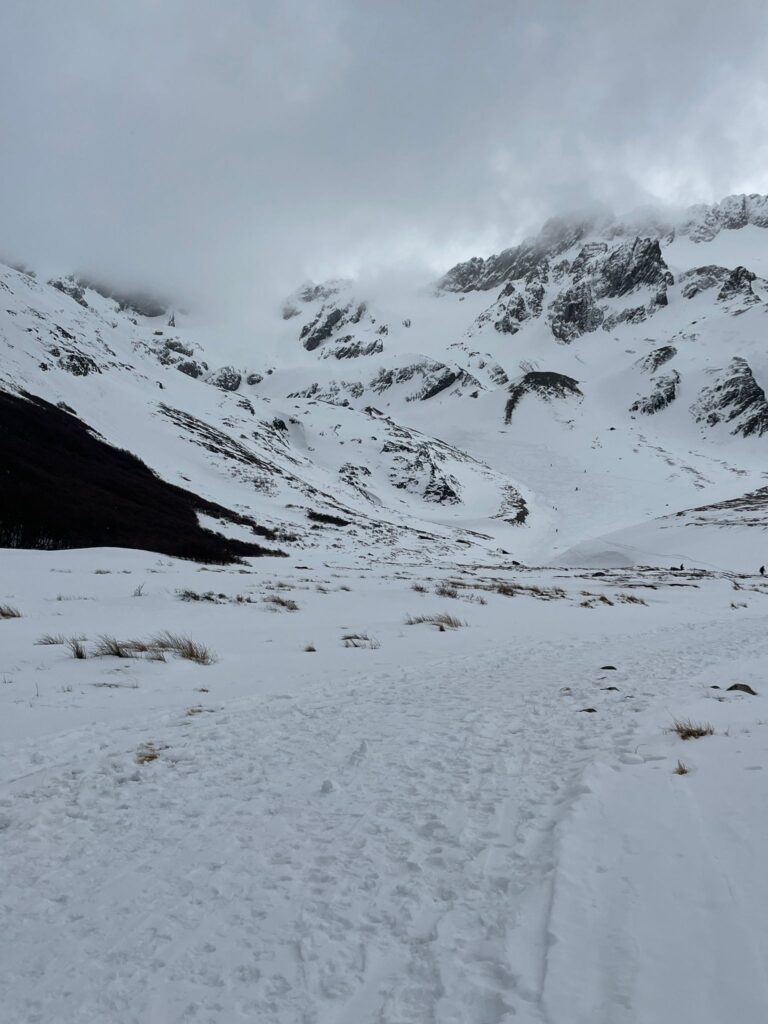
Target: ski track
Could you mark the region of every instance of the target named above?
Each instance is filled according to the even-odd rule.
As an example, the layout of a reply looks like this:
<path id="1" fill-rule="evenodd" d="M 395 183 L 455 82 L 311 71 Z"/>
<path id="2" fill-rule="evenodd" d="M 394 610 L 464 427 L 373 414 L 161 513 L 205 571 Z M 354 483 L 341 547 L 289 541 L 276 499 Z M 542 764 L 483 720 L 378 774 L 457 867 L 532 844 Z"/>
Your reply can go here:
<path id="1" fill-rule="evenodd" d="M 599 761 L 621 771 L 644 711 L 665 705 L 674 681 L 745 652 L 766 656 L 768 643 L 759 623 L 744 621 L 717 632 L 707 623 L 656 631 L 628 650 L 617 637 L 569 644 L 517 641 L 481 656 L 438 661 L 429 668 L 363 677 L 355 685 L 269 699 L 155 723 L 142 738 L 162 746 L 158 760 L 140 767 L 129 752 L 84 751 L 77 736 L 67 765 L 14 781 L 0 800 L 0 845 L 3 869 L 0 1000 L 6 1024 L 140 1024 L 259 1022 L 263 1024 L 568 1024 L 569 1018 L 553 1010 L 561 979 L 551 962 L 560 827 L 585 787 L 585 769 Z M 636 1020 L 628 1007 L 638 952 L 616 919 L 604 941 L 606 969 L 591 980 L 605 1022 Z M 614 659 L 623 693 L 604 692 L 599 666 Z"/>

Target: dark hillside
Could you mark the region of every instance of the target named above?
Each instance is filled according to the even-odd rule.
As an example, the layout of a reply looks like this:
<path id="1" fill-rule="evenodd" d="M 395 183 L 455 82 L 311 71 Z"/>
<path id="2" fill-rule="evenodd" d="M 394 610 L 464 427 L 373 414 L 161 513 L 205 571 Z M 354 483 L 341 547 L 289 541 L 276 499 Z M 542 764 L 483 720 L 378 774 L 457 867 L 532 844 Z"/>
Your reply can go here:
<path id="1" fill-rule="evenodd" d="M 274 532 L 179 487 L 163 481 L 133 454 L 110 446 L 72 414 L 41 399 L 26 394 L 16 395 L 0 391 L 0 547 L 55 549 L 100 546 L 134 548 L 206 562 L 229 563 L 245 556 L 282 555 L 259 544 L 226 538 L 199 526 L 198 513 L 247 526 L 264 539 L 275 540 Z"/>

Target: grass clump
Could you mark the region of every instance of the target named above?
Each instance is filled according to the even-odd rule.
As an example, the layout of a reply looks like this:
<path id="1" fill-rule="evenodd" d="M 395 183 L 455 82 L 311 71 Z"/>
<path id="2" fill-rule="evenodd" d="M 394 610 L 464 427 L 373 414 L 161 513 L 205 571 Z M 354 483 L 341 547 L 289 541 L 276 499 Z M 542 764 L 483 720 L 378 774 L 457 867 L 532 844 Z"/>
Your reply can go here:
<path id="1" fill-rule="evenodd" d="M 96 657 L 109 657 L 126 658 L 135 657 L 139 652 L 134 641 L 121 641 L 109 635 L 102 635 L 98 638 L 93 652 Z"/>
<path id="2" fill-rule="evenodd" d="M 708 723 L 696 723 L 689 719 L 683 720 L 675 720 L 670 731 L 674 732 L 683 740 L 688 740 L 707 736 L 714 735 L 714 727 Z"/>
<path id="3" fill-rule="evenodd" d="M 366 633 L 351 633 L 343 635 L 341 639 L 344 647 L 351 648 L 358 648 L 377 649 L 381 646 L 380 641 Z"/>
<path id="4" fill-rule="evenodd" d="M 44 634 L 35 641 L 35 645 L 42 646 L 64 645 L 68 643 L 68 638 L 61 634 Z"/>
<path id="5" fill-rule="evenodd" d="M 689 773 L 689 768 L 685 764 L 685 763 L 678 759 L 676 767 L 673 769 L 673 773 L 677 775 L 685 775 Z"/>
<path id="6" fill-rule="evenodd" d="M 299 610 L 299 606 L 297 602 L 292 599 L 283 597 L 278 594 L 274 594 L 264 598 L 265 603 L 269 604 L 273 609 L 280 609 L 293 612 Z"/>
<path id="7" fill-rule="evenodd" d="M 454 630 L 463 627 L 467 623 L 448 613 L 438 613 L 433 615 L 422 615 L 414 616 L 408 615 L 405 620 L 406 625 L 428 624 L 436 626 L 440 632 L 449 629 Z"/>
<path id="8" fill-rule="evenodd" d="M 80 637 L 71 637 L 66 642 L 71 654 L 73 658 L 80 660 L 85 660 L 87 657 L 87 653 Z"/>
<path id="9" fill-rule="evenodd" d="M 159 749 L 153 742 L 148 742 L 137 749 L 135 756 L 136 762 L 140 765 L 144 765 L 156 761 L 159 756 Z"/>
<path id="10" fill-rule="evenodd" d="M 13 619 L 22 617 L 20 611 L 16 608 L 8 604 L 0 604 L 0 619 Z"/>
<path id="11" fill-rule="evenodd" d="M 420 583 L 414 582 L 411 587 L 411 590 L 417 593 L 424 594 L 428 592 L 427 587 Z"/>
<path id="12" fill-rule="evenodd" d="M 212 665 L 216 660 L 216 656 L 208 647 L 189 637 L 165 631 L 151 638 L 148 644 L 148 649 L 151 653 L 166 652 L 174 653 L 179 657 L 203 665 Z"/>
<path id="13" fill-rule="evenodd" d="M 120 640 L 107 634 L 99 637 L 94 652 L 95 656 L 106 657 L 131 658 L 143 655 L 154 661 L 165 661 L 165 654 L 170 653 L 202 665 L 210 665 L 216 661 L 216 656 L 208 647 L 189 637 L 167 631 L 164 631 L 146 640 L 137 639 L 129 640 Z"/>
<path id="14" fill-rule="evenodd" d="M 435 594 L 442 597 L 449 598 L 458 598 L 458 589 L 451 581 L 445 581 L 438 584 L 435 588 Z"/>

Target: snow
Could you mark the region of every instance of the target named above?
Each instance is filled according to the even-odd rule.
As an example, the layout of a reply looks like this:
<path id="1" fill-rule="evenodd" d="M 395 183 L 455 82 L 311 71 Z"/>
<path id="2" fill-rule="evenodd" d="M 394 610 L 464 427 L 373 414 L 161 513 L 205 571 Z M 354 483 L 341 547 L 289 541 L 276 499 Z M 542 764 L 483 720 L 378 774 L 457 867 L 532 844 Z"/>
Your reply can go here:
<path id="1" fill-rule="evenodd" d="M 54 553 L 7 551 L 0 554 L 0 603 L 14 604 L 23 617 L 0 621 L 2 907 L 0 1002 L 8 1022 L 217 1022 L 491 1022 L 649 1024 L 664 1019 L 759 1022 L 766 1002 L 763 776 L 768 740 L 763 696 L 768 588 L 758 577 L 637 570 L 591 573 L 454 564 L 448 572 L 416 564 L 350 566 L 341 554 L 309 570 L 257 559 L 245 566 L 209 569 L 140 552 L 95 549 Z M 71 658 L 62 646 L 34 646 L 44 632 L 85 635 L 89 651 L 101 633 L 143 638 L 161 628 L 193 635 L 219 656 L 209 667 L 174 659 Z M 668 730 L 675 718 L 711 722 L 716 735 L 684 742 Z M 468 624 L 455 630 L 405 624 L 405 616 L 448 611 Z M 565 592 L 544 601 L 531 590 L 509 598 L 492 589 L 499 580 Z M 182 602 L 182 589 L 251 598 L 250 603 Z M 381 643 L 377 649 L 344 649 L 340 637 L 365 630 Z M 276 593 L 297 600 L 299 611 L 271 611 L 262 599 Z M 449 578 L 462 582 L 458 598 L 437 597 L 434 586 Z M 759 696 L 725 691 L 736 681 L 750 683 Z M 672 774 L 679 758 L 691 771 Z M 627 593 L 648 603 L 620 603 Z"/>

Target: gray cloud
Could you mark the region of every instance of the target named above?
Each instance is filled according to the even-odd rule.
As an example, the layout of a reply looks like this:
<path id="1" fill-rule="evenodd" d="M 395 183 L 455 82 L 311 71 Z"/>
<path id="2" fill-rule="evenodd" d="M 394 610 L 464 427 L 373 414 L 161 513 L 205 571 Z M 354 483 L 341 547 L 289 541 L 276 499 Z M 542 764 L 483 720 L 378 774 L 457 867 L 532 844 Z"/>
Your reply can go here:
<path id="1" fill-rule="evenodd" d="M 233 305 L 244 315 L 265 303 L 273 304 L 302 278 L 416 262 L 440 269 L 461 257 L 510 243 L 554 212 L 596 200 L 621 208 L 658 198 L 677 202 L 716 199 L 734 190 L 768 190 L 768 48 L 768 13 L 763 2 L 572 0 L 529 2 L 405 0 L 140 0 L 112 4 L 90 0 L 7 0 L 0 7 L 0 250 L 57 270 L 80 267 Z"/>

